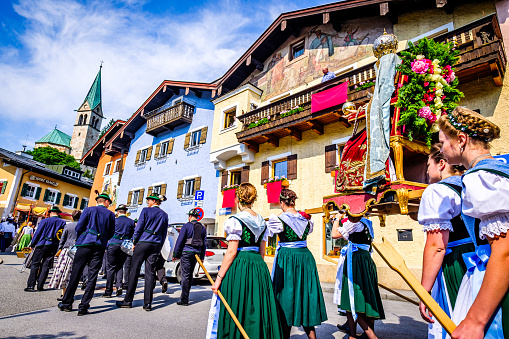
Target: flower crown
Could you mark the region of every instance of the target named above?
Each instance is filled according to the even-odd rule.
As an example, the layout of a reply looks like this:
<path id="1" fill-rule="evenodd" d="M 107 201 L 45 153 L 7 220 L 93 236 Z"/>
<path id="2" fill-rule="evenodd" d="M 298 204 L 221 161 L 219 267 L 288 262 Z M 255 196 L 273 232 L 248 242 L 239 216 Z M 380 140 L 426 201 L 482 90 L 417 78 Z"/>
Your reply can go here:
<path id="1" fill-rule="evenodd" d="M 481 140 L 485 142 L 489 142 L 492 140 L 488 137 L 482 136 L 478 134 L 479 133 L 468 128 L 469 127 L 458 122 L 457 118 L 451 113 L 453 112 L 448 112 L 450 113 L 447 113 L 449 120 L 452 126 L 458 130 L 463 132 L 470 136 Z M 489 130 L 485 132 L 489 132 Z"/>

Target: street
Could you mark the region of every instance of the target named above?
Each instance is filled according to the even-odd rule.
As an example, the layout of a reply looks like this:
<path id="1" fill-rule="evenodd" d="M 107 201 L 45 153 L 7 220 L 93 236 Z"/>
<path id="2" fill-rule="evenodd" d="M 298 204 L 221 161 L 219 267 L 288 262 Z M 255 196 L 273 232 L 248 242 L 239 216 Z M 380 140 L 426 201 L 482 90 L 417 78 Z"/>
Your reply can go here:
<path id="1" fill-rule="evenodd" d="M 161 285 L 156 285 L 152 312 L 142 311 L 143 299 L 143 279 L 140 279 L 132 309 L 116 309 L 115 302 L 121 298 L 99 298 L 104 290 L 106 280 L 99 278 L 95 297 L 92 301 L 89 315 L 77 318 L 76 312 L 62 312 L 58 310 L 56 298 L 60 295 L 60 291 L 55 290 L 33 293 L 23 292 L 28 276 L 28 271 L 20 273 L 22 261 L 13 253 L 2 253 L 0 257 L 5 261 L 0 266 L 0 318 L 1 338 L 25 338 L 29 339 L 50 338 L 138 338 L 142 337 L 163 338 L 204 338 L 206 329 L 211 293 L 208 282 L 204 280 L 198 281 L 192 288 L 190 298 L 192 303 L 187 307 L 175 305 L 180 295 L 180 286 L 174 281 L 170 282 L 167 294 L 161 294 Z M 421 320 L 417 307 L 410 303 L 392 300 L 383 300 L 387 319 L 376 322 L 375 329 L 379 338 L 427 338 L 427 325 Z M 345 334 L 337 330 L 336 323 L 345 323 L 346 317 L 338 316 L 336 307 L 332 302 L 332 293 L 326 292 L 325 297 L 329 320 L 317 328 L 317 338 L 348 338 Z M 306 338 L 305 332 L 301 329 L 292 328 L 292 338 Z M 76 297 L 81 298 L 82 291 L 78 289 Z M 73 306 L 76 311 L 79 302 L 75 301 Z"/>

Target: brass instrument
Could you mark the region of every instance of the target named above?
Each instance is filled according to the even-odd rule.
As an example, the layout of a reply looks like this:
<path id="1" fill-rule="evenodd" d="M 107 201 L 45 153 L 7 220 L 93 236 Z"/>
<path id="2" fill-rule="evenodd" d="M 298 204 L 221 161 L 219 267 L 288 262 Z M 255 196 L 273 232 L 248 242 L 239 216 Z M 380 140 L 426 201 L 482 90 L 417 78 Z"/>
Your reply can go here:
<path id="1" fill-rule="evenodd" d="M 60 242 L 63 233 L 63 229 L 59 229 L 56 233 L 56 237 Z"/>

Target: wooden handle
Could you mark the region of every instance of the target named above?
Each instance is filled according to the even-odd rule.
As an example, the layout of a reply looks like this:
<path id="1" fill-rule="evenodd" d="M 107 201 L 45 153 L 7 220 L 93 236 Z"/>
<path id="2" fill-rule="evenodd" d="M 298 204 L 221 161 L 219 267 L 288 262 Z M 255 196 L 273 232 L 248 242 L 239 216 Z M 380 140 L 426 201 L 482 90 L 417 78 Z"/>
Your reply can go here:
<path id="1" fill-rule="evenodd" d="M 218 295 L 223 303 L 225 307 L 235 323 L 241 333 L 245 339 L 249 339 L 249 337 L 245 331 L 235 315 L 227 302 L 220 291 L 218 289 Z M 203 270 L 208 279 L 213 286 L 214 282 L 214 281 L 204 266 L 201 260 L 197 254 L 195 256 L 200 266 Z"/>

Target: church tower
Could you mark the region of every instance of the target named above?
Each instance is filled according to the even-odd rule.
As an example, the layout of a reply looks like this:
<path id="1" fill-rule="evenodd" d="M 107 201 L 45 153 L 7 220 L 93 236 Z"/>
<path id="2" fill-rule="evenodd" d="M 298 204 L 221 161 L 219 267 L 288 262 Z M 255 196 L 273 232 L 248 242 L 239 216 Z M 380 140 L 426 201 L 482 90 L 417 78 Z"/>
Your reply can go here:
<path id="1" fill-rule="evenodd" d="M 71 155 L 79 162 L 86 153 L 95 143 L 99 137 L 103 115 L 102 109 L 101 86 L 101 74 L 102 64 L 98 73 L 84 101 L 78 110 L 71 141 Z"/>

